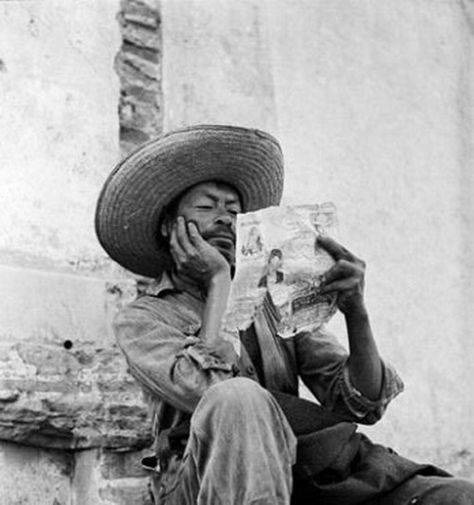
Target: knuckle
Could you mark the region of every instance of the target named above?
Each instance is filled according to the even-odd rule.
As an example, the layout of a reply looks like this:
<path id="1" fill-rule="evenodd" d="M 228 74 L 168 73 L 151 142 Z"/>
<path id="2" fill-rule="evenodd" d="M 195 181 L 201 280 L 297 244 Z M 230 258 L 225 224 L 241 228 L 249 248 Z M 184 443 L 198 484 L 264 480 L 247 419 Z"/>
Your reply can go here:
<path id="1" fill-rule="evenodd" d="M 358 265 L 363 268 L 367 267 L 366 266 L 366 262 L 360 258 L 354 257 L 354 263 Z"/>
<path id="2" fill-rule="evenodd" d="M 346 271 L 351 271 L 353 270 L 355 265 L 350 261 L 346 259 L 340 259 L 338 263 L 340 264 L 340 268 Z"/>
<path id="3" fill-rule="evenodd" d="M 352 255 L 349 250 L 345 247 L 341 245 L 339 245 L 341 251 L 344 255 L 348 256 L 352 256 Z"/>

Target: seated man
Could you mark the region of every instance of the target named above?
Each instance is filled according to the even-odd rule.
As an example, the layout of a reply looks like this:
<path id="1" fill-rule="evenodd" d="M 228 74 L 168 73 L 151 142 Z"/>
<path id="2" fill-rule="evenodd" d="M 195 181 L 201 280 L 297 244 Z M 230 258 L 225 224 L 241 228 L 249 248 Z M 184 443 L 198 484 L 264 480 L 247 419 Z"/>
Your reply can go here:
<path id="1" fill-rule="evenodd" d="M 112 258 L 131 271 L 155 279 L 142 296 L 123 310 L 114 321 L 117 338 L 134 377 L 140 382 L 153 410 L 156 458 L 152 460 L 155 503 L 172 505 L 201 504 L 270 505 L 296 503 L 340 504 L 474 503 L 474 486 L 432 466 L 416 464 L 358 434 L 355 423 L 376 423 L 390 402 L 402 389 L 402 382 L 390 365 L 380 360 L 364 301 L 364 263 L 329 237 L 318 241 L 335 259 L 335 266 L 326 274 L 321 289 L 323 293 L 337 293 L 338 308 L 345 316 L 349 342 L 349 353 L 324 329 L 300 332 L 290 339 L 281 339 L 276 330 L 276 314 L 271 298 L 267 297 L 251 326 L 240 334 L 241 351 L 238 356 L 233 345 L 221 337 L 220 330 L 235 267 L 236 214 L 279 204 L 283 185 L 283 157 L 276 139 L 262 132 L 233 126 L 195 126 L 171 133 L 145 144 L 119 164 L 105 183 L 96 210 L 96 229 L 100 242 Z M 321 405 L 298 398 L 298 382 L 300 377 Z"/>

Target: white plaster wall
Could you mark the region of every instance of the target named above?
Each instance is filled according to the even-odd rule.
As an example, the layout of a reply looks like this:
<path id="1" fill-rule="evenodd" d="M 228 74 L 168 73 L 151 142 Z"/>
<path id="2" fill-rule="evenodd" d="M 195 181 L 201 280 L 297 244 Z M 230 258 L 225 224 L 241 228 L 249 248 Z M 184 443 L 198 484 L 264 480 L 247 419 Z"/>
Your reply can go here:
<path id="1" fill-rule="evenodd" d="M 2 99 L 0 110 L 0 272 L 3 294 L 1 308 L 0 338 L 1 360 L 0 395 L 3 401 L 12 402 L 16 396 L 9 397 L 9 377 L 21 385 L 22 375 L 33 392 L 52 385 L 42 380 L 38 371 L 19 360 L 9 360 L 21 346 L 35 346 L 40 350 L 39 363 L 47 371 L 53 357 L 55 364 L 48 371 L 58 369 L 61 374 L 68 359 L 60 367 L 63 340 L 68 338 L 80 347 L 87 341 L 97 346 L 111 345 L 112 338 L 108 329 L 106 283 L 70 274 L 96 275 L 111 268 L 96 240 L 93 225 L 94 208 L 100 186 L 119 156 L 118 139 L 118 79 L 114 70 L 114 58 L 120 46 L 119 27 L 116 18 L 120 5 L 119 0 L 38 0 L 30 1 L 0 2 L 0 92 Z M 0 442 L 0 502 L 6 505 L 22 503 L 69 504 L 73 498 L 72 461 L 65 465 L 65 454 Z M 24 268 L 69 272 L 52 274 Z M 61 390 L 65 375 L 55 385 Z M 94 498 L 86 503 L 99 503 Z"/>
<path id="2" fill-rule="evenodd" d="M 381 352 L 398 367 L 408 390 L 393 403 L 383 423 L 368 430 L 374 438 L 416 458 L 429 459 L 466 475 L 474 475 L 472 460 L 474 397 L 470 394 L 474 356 L 470 302 L 473 289 L 471 175 L 472 153 L 472 23 L 469 3 L 424 0 L 364 1 L 291 0 L 247 1 L 229 4 L 218 0 L 163 0 L 165 128 L 169 129 L 190 122 L 230 122 L 263 128 L 279 136 L 287 159 L 286 203 L 333 200 L 339 208 L 341 241 L 368 262 L 367 299 Z M 342 320 L 331 324 L 344 341 Z"/>
<path id="3" fill-rule="evenodd" d="M 204 123 L 218 120 L 223 123 L 245 125 L 274 130 L 276 126 L 276 113 L 272 69 L 271 65 L 268 26 L 265 20 L 265 3 L 248 0 L 233 2 L 225 0 L 164 0 L 162 4 L 163 34 L 163 61 L 164 131 L 185 125 Z"/>
<path id="4" fill-rule="evenodd" d="M 273 2 L 270 17 L 279 129 L 289 168 L 285 198 L 291 203 L 310 198 L 336 201 L 340 217 L 340 238 L 368 262 L 367 297 L 382 353 L 395 363 L 406 383 L 407 391 L 392 407 L 385 422 L 372 431 L 374 436 L 413 456 L 436 458 L 444 463 L 445 455 L 469 449 L 474 441 L 473 424 L 474 398 L 466 393 L 472 383 L 473 348 L 471 335 L 466 333 L 469 295 L 467 284 L 474 272 L 465 262 L 465 251 L 473 223 L 464 195 L 473 189 L 463 176 L 471 170 L 472 157 L 466 153 L 465 136 L 472 134 L 469 113 L 462 98 L 473 92 L 469 85 L 469 58 L 472 41 L 460 4 L 453 2 Z"/>
<path id="5" fill-rule="evenodd" d="M 0 216 L 0 255 L 4 262 L 12 259 L 15 264 L 27 262 L 30 257 L 35 267 L 42 262 L 50 267 L 77 267 L 83 264 L 90 269 L 102 262 L 105 257 L 95 238 L 93 226 L 93 213 L 100 184 L 119 156 L 117 102 L 119 94 L 118 79 L 113 69 L 114 59 L 120 45 L 119 27 L 115 18 L 119 8 L 119 0 L 96 1 L 92 0 L 65 1 L 57 0 L 38 0 L 31 2 L 0 2 L 0 93 L 3 99 L 0 114 L 0 198 L 2 209 Z"/>
<path id="6" fill-rule="evenodd" d="M 407 383 L 407 392 L 392 405 L 382 425 L 369 429 L 374 437 L 416 457 L 427 458 L 471 475 L 474 402 L 471 394 L 474 354 L 470 301 L 473 294 L 472 193 L 472 41 L 469 2 L 418 0 L 311 0 L 247 0 L 233 3 L 222 0 L 163 0 L 163 77 L 166 129 L 194 122 L 229 122 L 268 129 L 280 138 L 287 157 L 286 202 L 334 199 L 339 209 L 341 239 L 369 263 L 367 297 L 382 353 L 395 363 Z M 0 263 L 96 273 L 101 269 L 105 256 L 96 242 L 93 230 L 93 212 L 98 189 L 118 157 L 118 83 L 112 64 L 120 43 L 116 19 L 119 0 L 36 1 L 0 2 L 0 91 L 4 97 L 0 111 L 0 202 Z M 62 498 L 68 484 L 41 455 L 37 468 L 24 466 L 31 453 L 4 446 L 0 451 L 0 474 L 4 483 L 14 467 L 20 483 L 51 475 Z M 20 311 L 4 315 L 3 321 L 15 325 L 18 341 L 30 339 L 31 322 Z M 60 297 L 45 298 L 45 305 L 38 304 L 35 319 L 43 324 Z M 70 299 L 80 315 L 92 298 L 80 298 L 80 287 L 72 288 Z M 84 323 L 85 338 L 103 325 L 94 318 Z M 66 333 L 70 327 L 61 319 L 57 325 Z M 10 268 L 2 269 L 2 279 L 11 277 Z M 340 320 L 333 325 L 343 339 Z M 27 270 L 18 275 L 28 284 Z M 51 294 L 55 284 L 51 282 L 45 292 Z M 80 279 L 65 283 L 80 286 Z M 41 297 L 40 288 L 32 299 Z"/>
<path id="7" fill-rule="evenodd" d="M 72 467 L 71 457 L 66 454 L 48 450 L 24 447 L 21 451 L 13 444 L 3 443 L 0 453 L 0 502 L 4 505 L 14 505 L 25 504 L 46 505 L 57 504 L 64 505 L 69 504 L 69 492 Z"/>

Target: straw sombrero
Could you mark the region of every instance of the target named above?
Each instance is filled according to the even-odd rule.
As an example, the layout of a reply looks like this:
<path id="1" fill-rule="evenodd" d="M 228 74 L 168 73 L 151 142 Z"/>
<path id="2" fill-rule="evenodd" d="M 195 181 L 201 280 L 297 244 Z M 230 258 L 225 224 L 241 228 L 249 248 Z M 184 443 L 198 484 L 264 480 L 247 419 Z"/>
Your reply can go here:
<path id="1" fill-rule="evenodd" d="M 164 207 L 185 190 L 196 184 L 210 180 L 221 181 L 233 186 L 240 194 L 245 212 L 276 205 L 280 202 L 283 186 L 283 156 L 277 140 L 267 133 L 258 130 L 232 126 L 212 125 L 198 125 L 172 132 L 147 142 L 117 165 L 105 182 L 98 200 L 95 219 L 96 232 L 100 242 L 111 258 L 132 272 L 149 277 L 158 277 L 169 262 L 169 257 L 165 245 L 158 232 L 160 217 Z"/>

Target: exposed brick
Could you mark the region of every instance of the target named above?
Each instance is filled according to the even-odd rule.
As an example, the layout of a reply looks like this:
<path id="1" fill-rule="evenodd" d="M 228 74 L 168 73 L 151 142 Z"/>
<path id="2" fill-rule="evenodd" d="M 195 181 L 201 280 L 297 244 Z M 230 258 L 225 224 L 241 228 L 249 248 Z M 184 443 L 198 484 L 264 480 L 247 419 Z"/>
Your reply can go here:
<path id="1" fill-rule="evenodd" d="M 154 0 L 123 0 L 121 4 L 121 11 L 118 16 L 122 37 L 122 45 L 115 61 L 115 68 L 120 79 L 121 91 L 118 108 L 120 123 L 120 142 L 122 154 L 126 154 L 141 144 L 162 131 L 161 43 L 161 21 L 158 2 Z"/>

